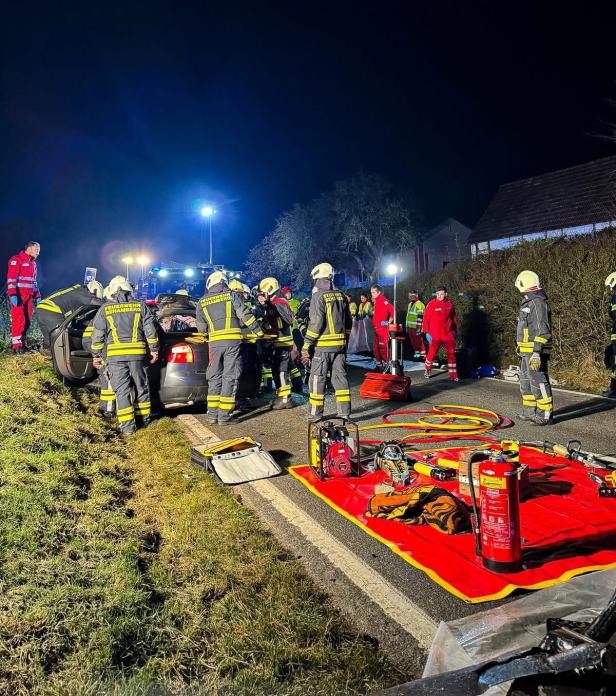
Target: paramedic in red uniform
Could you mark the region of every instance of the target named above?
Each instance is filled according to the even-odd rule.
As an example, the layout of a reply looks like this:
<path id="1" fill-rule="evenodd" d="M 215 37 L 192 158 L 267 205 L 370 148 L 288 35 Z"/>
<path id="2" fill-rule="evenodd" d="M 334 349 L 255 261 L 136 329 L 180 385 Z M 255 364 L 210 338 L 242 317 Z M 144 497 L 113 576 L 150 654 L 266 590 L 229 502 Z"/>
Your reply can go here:
<path id="1" fill-rule="evenodd" d="M 432 364 L 440 346 L 444 346 L 446 352 L 449 377 L 452 381 L 458 382 L 457 366 L 455 356 L 455 343 L 458 330 L 457 317 L 452 303 L 447 297 L 446 287 L 441 286 L 435 291 L 436 298 L 429 302 L 424 312 L 422 330 L 429 344 L 428 352 L 425 362 L 425 378 L 431 377 Z"/>
<path id="2" fill-rule="evenodd" d="M 11 307 L 12 339 L 12 349 L 18 353 L 26 352 L 26 335 L 31 322 L 33 311 L 33 305 L 38 303 L 41 297 L 37 283 L 37 265 L 36 260 L 40 252 L 40 245 L 36 242 L 31 241 L 26 243 L 24 250 L 9 259 L 8 265 L 7 282 L 8 294 Z"/>
<path id="3" fill-rule="evenodd" d="M 374 285 L 371 289 L 371 294 L 373 301 L 374 312 L 372 318 L 374 330 L 373 351 L 377 370 L 382 371 L 386 368 L 390 360 L 389 347 L 389 325 L 394 322 L 394 311 L 392 305 L 382 292 L 380 286 Z"/>

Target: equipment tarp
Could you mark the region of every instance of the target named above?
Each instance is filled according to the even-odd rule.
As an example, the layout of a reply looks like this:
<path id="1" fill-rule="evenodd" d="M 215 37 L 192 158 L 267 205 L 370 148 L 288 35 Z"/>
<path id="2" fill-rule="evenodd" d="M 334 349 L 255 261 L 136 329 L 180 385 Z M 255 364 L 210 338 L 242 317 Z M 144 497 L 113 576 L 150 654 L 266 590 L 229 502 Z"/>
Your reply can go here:
<path id="1" fill-rule="evenodd" d="M 429 526 L 407 526 L 397 521 L 365 517 L 369 499 L 374 495 L 376 485 L 386 481 L 385 472 L 378 471 L 358 477 L 334 478 L 321 482 L 307 465 L 289 468 L 292 474 L 331 507 L 388 547 L 406 561 L 424 572 L 433 580 L 452 594 L 470 603 L 477 603 L 503 598 L 518 588 L 537 589 L 551 586 L 585 572 L 616 567 L 616 499 L 598 498 L 597 485 L 588 478 L 586 467 L 560 457 L 548 455 L 532 448 L 520 447 L 520 461 L 529 466 L 530 497 L 521 504 L 521 529 L 523 541 L 523 570 L 518 573 L 500 574 L 485 570 L 475 552 L 475 542 L 472 533 L 448 536 Z M 438 449 L 439 457 L 455 459 L 464 448 Z M 458 484 L 456 480 L 437 484 L 457 495 Z M 420 475 L 415 483 L 429 484 L 438 482 Z"/>

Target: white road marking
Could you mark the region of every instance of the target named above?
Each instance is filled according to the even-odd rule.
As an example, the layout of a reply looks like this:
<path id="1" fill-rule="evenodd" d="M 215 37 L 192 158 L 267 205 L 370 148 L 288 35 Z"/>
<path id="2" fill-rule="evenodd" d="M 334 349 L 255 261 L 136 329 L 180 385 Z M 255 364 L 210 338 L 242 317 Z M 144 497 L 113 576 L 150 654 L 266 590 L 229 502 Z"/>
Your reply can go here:
<path id="1" fill-rule="evenodd" d="M 589 393 L 562 388 L 552 385 L 552 391 L 560 392 L 578 396 L 583 396 L 610 401 L 614 401 L 615 399 L 610 397 L 606 397 L 598 394 Z M 512 382 L 502 379 L 494 377 L 487 377 L 483 379 L 487 379 L 491 381 L 496 381 L 503 384 L 509 384 L 515 386 L 519 388 L 519 382 Z"/>
<path id="2" fill-rule="evenodd" d="M 266 500 L 340 571 L 354 584 L 392 620 L 413 637 L 424 650 L 428 650 L 438 625 L 425 611 L 397 589 L 368 564 L 339 541 L 280 490 L 270 480 L 260 480 L 249 483 L 257 493 Z M 190 414 L 182 414 L 176 418 L 185 430 L 192 444 L 215 441 L 219 439 L 205 426 Z"/>

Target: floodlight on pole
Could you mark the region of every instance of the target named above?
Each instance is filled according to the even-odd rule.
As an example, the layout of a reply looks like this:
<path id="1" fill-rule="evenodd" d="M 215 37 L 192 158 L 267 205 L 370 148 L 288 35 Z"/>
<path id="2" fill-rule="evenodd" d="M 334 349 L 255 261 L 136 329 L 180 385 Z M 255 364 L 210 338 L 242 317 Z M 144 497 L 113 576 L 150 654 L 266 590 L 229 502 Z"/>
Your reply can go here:
<path id="1" fill-rule="evenodd" d="M 128 255 L 124 256 L 121 260 L 126 266 L 126 278 L 128 282 L 129 280 L 129 266 L 133 264 L 134 263 L 134 259 L 132 256 Z"/>
<path id="2" fill-rule="evenodd" d="M 141 267 L 141 285 L 143 286 L 145 275 L 145 267 L 151 263 L 150 258 L 142 254 L 135 259 L 137 264 Z"/>
<path id="3" fill-rule="evenodd" d="M 394 263 L 391 263 L 387 266 L 386 270 L 389 275 L 393 275 L 394 281 L 394 296 L 393 300 L 394 316 L 394 322 L 397 323 L 397 282 L 398 274 L 402 272 L 403 269 Z"/>
<path id="4" fill-rule="evenodd" d="M 212 228 L 212 218 L 217 213 L 216 209 L 210 205 L 206 205 L 201 208 L 201 216 L 208 220 L 209 224 L 209 266 L 211 267 L 213 264 L 213 251 Z"/>

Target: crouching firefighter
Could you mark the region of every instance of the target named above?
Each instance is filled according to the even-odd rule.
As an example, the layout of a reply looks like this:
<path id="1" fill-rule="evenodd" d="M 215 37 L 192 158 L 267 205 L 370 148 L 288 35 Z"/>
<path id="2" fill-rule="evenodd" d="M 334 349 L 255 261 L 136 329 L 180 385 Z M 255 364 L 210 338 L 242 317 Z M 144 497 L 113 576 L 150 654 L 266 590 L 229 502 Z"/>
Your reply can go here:
<path id="1" fill-rule="evenodd" d="M 207 411 L 207 421 L 211 424 L 227 425 L 230 421 L 232 413 L 235 409 L 236 396 L 242 368 L 241 347 L 243 326 L 253 329 L 255 336 L 261 338 L 263 333 L 254 315 L 247 305 L 242 295 L 229 289 L 226 275 L 221 271 L 214 271 L 206 280 L 206 293 L 199 301 L 196 311 L 197 329 L 206 336 L 209 343 L 209 361 L 206 375 L 208 382 Z"/>
<path id="2" fill-rule="evenodd" d="M 158 360 L 159 343 L 156 322 L 150 311 L 144 303 L 132 297 L 132 287 L 123 276 L 115 276 L 108 286 L 109 300 L 101 306 L 94 319 L 91 350 L 95 358 L 94 365 L 99 370 L 106 367 L 111 387 L 116 396 L 116 413 L 120 429 L 124 435 L 135 432 L 137 421 L 144 426 L 150 422 L 151 408 L 146 358 L 149 349 L 151 355 L 149 363 L 153 364 Z"/>
<path id="3" fill-rule="evenodd" d="M 294 317 L 290 306 L 287 300 L 279 296 L 280 290 L 279 282 L 274 277 L 269 277 L 262 280 L 259 285 L 259 291 L 264 295 L 264 301 L 261 308 L 263 313 L 263 326 L 265 333 L 266 352 L 269 347 L 273 380 L 276 390 L 276 398 L 273 404 L 272 409 L 286 409 L 294 406 L 291 396 L 292 387 L 290 375 L 291 367 L 291 351 L 293 344 L 292 327 L 294 323 Z"/>
<path id="4" fill-rule="evenodd" d="M 548 364 L 552 346 L 551 312 L 546 293 L 541 288 L 538 275 L 532 271 L 524 270 L 516 277 L 515 285 L 523 295 L 517 327 L 517 352 L 521 359 L 520 372 L 520 388 L 523 404 L 522 411 L 519 416 L 521 420 L 526 420 L 536 425 L 552 425 L 553 401 L 552 392 L 548 374 Z"/>
<path id="5" fill-rule="evenodd" d="M 97 369 L 99 385 L 99 401 L 98 410 L 101 415 L 106 418 L 112 418 L 115 414 L 115 394 L 111 386 L 108 367 L 105 361 L 106 354 L 104 351 L 102 356 L 104 364 L 103 367 Z M 94 329 L 93 324 L 94 316 L 86 327 L 82 336 L 82 346 L 87 352 L 92 352 L 92 337 Z M 110 300 L 109 292 L 109 288 L 107 287 L 102 290 L 102 297 L 106 300 Z"/>
<path id="6" fill-rule="evenodd" d="M 331 373 L 331 381 L 335 391 L 338 417 L 349 418 L 351 410 L 351 402 L 349 385 L 346 370 L 346 351 L 348 339 L 352 329 L 352 320 L 349 304 L 344 294 L 333 286 L 334 268 L 328 263 L 321 263 L 310 272 L 315 284 L 310 303 L 309 322 L 304 339 L 304 346 L 302 350 L 302 362 L 307 365 L 310 361 L 309 396 L 309 403 L 306 416 L 308 420 L 317 420 L 323 416 L 324 408 L 326 379 L 329 370 Z M 311 361 L 309 350 L 314 345 L 314 354 Z"/>
<path id="7" fill-rule="evenodd" d="M 57 291 L 39 302 L 34 311 L 34 315 L 37 320 L 43 336 L 43 346 L 49 349 L 51 340 L 51 333 L 77 310 L 86 305 L 102 305 L 103 287 L 99 281 L 92 280 L 85 286 L 78 284 Z"/>

